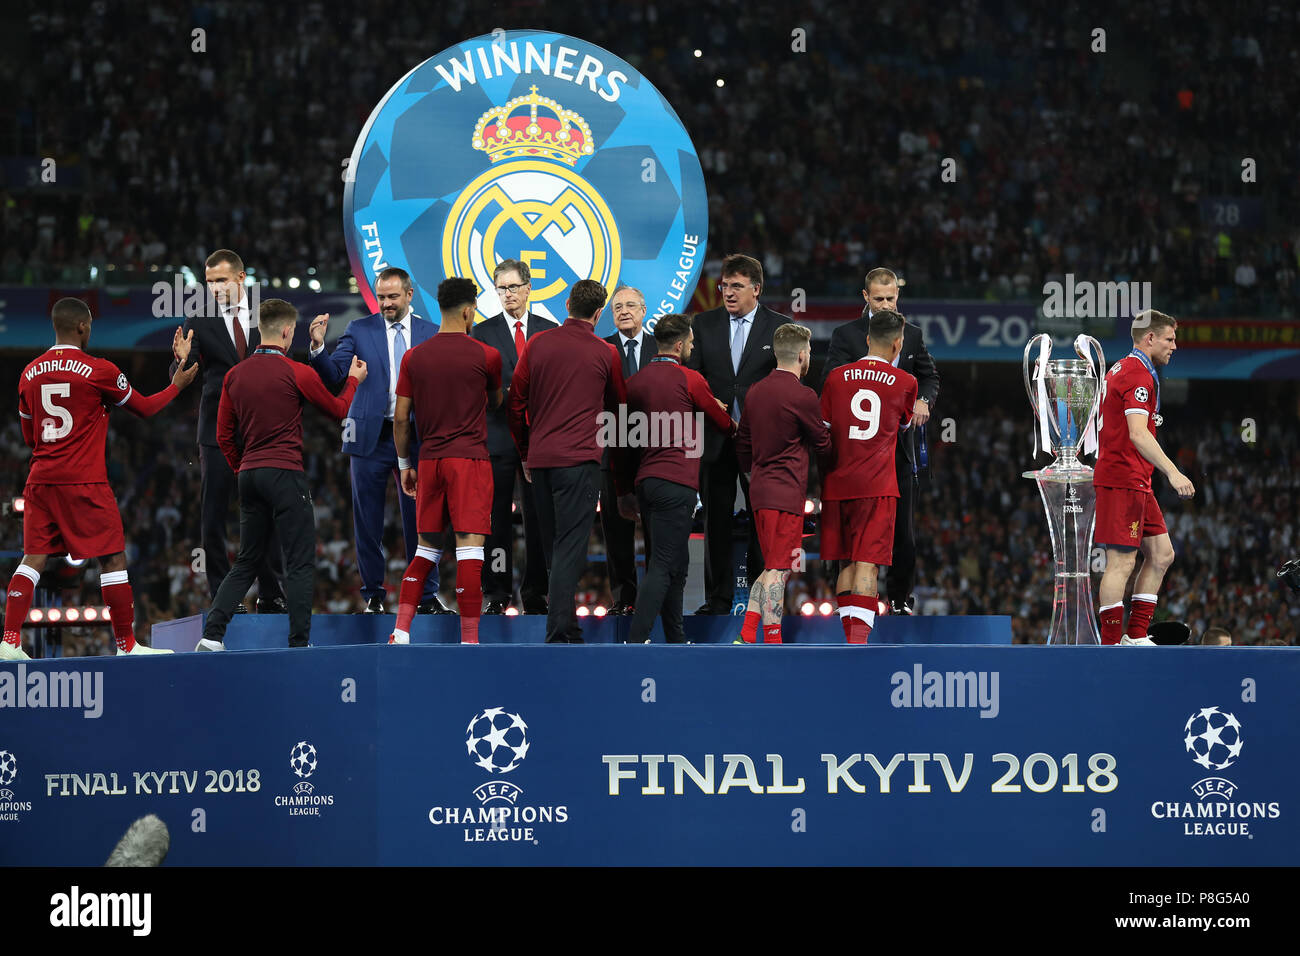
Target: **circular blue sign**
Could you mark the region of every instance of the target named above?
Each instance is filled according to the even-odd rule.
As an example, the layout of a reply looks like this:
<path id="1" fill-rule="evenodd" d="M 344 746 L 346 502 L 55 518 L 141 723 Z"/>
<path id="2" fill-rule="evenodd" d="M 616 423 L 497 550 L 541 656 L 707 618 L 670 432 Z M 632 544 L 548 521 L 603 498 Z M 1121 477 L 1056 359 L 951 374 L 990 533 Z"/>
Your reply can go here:
<path id="1" fill-rule="evenodd" d="M 692 141 L 674 110 L 652 84 L 627 63 L 598 46 L 565 35 L 528 31 L 497 31 L 456 45 L 416 66 L 375 107 L 357 140 L 345 175 L 344 228 L 352 269 L 369 307 L 377 311 L 374 282 L 385 267 L 408 270 L 415 286 L 413 309 L 419 314 L 437 320 L 436 286 L 449 275 L 469 276 L 479 287 L 479 320 L 502 312 L 492 277 L 493 266 L 507 258 L 528 262 L 533 277 L 529 310 L 562 322 L 569 288 L 580 279 L 595 279 L 612 292 L 620 285 L 634 286 L 645 295 L 649 329 L 657 316 L 687 308 L 704 262 L 708 209 L 702 171 Z"/>

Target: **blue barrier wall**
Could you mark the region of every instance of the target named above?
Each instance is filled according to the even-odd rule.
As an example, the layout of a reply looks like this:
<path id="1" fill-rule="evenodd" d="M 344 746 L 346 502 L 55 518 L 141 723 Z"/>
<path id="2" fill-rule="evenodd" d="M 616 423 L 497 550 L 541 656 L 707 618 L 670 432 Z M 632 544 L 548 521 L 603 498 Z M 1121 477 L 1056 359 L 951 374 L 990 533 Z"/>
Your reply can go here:
<path id="1" fill-rule="evenodd" d="M 170 864 L 492 864 L 1287 865 L 1300 861 L 1293 707 L 1300 693 L 1300 654 L 1284 648 L 1085 648 L 914 646 L 822 647 L 362 646 L 177 655 L 167 659 L 69 659 L 0 667 L 0 864 L 100 864 L 131 820 L 155 811 L 172 829 Z"/>

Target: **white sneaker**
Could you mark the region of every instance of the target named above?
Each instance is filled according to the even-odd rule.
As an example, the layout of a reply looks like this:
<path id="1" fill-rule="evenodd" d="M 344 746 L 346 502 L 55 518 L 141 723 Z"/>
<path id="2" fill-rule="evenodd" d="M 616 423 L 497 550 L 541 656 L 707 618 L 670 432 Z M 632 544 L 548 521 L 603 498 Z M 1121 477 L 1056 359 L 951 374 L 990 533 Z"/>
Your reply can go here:
<path id="1" fill-rule="evenodd" d="M 134 646 L 130 651 L 125 652 L 129 656 L 142 656 L 168 654 L 174 653 L 169 649 L 164 649 L 149 647 L 137 641 Z M 118 650 L 118 657 L 125 653 Z"/>
<path id="2" fill-rule="evenodd" d="M 1123 635 L 1120 642 L 1121 645 L 1136 646 L 1158 646 L 1150 638 L 1146 637 L 1135 639 L 1130 639 L 1128 635 Z"/>
<path id="3" fill-rule="evenodd" d="M 409 635 L 400 638 L 394 633 L 390 635 L 388 643 L 392 645 L 398 644 L 405 645 L 409 644 Z"/>
<path id="4" fill-rule="evenodd" d="M 195 652 L 210 651 L 222 651 L 226 650 L 225 646 L 223 642 L 204 638 L 200 640 L 196 646 Z"/>
<path id="5" fill-rule="evenodd" d="M 6 642 L 0 641 L 0 660 L 18 661 L 23 660 L 31 660 L 30 656 L 23 650 L 21 646 L 15 646 Z"/>

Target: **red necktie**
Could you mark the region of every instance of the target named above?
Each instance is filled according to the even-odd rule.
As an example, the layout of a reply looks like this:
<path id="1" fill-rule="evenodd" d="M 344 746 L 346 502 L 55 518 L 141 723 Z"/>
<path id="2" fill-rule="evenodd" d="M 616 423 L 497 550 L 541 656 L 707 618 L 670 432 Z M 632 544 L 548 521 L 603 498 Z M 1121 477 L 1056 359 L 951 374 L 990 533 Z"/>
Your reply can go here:
<path id="1" fill-rule="evenodd" d="M 241 361 L 246 357 L 247 345 L 247 340 L 237 313 L 232 317 L 234 334 L 234 338 L 238 356 Z"/>
<path id="2" fill-rule="evenodd" d="M 516 320 L 515 323 L 514 343 L 516 348 L 517 358 L 522 357 L 525 347 L 525 339 L 522 330 L 522 320 Z"/>

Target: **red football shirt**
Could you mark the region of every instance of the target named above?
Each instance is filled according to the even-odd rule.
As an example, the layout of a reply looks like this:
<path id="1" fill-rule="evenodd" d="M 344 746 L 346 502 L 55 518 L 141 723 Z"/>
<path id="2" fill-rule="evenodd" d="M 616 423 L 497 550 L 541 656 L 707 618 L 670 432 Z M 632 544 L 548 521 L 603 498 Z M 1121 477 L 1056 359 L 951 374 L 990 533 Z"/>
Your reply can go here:
<path id="1" fill-rule="evenodd" d="M 107 483 L 105 455 L 109 407 L 125 405 L 132 396 L 132 389 L 124 374 L 111 361 L 86 354 L 78 346 L 53 346 L 25 368 L 19 381 L 19 414 L 31 422 L 34 444 L 28 481 L 34 484 L 70 484 Z"/>
<path id="2" fill-rule="evenodd" d="M 909 425 L 918 392 L 916 377 L 880 358 L 869 356 L 856 362 L 836 368 L 829 374 L 822 392 L 821 409 L 823 419 L 831 426 L 833 465 L 823 477 L 822 500 L 841 500 L 871 497 L 898 497 L 895 457 L 898 431 Z"/>
<path id="3" fill-rule="evenodd" d="M 1131 355 L 1115 362 L 1103 380 L 1101 409 L 1102 425 L 1099 433 L 1098 452 L 1094 474 L 1094 486 L 1150 491 L 1154 466 L 1140 454 L 1129 435 L 1128 415 L 1146 415 L 1148 431 L 1154 436 L 1156 432 L 1156 390 L 1152 375 L 1138 358 Z"/>
<path id="4" fill-rule="evenodd" d="M 502 361 L 498 350 L 466 334 L 442 331 L 406 352 L 399 372 L 396 395 L 411 399 L 420 442 L 419 459 L 449 458 L 488 459 L 486 409 L 489 394 L 494 394 L 501 385 Z"/>

